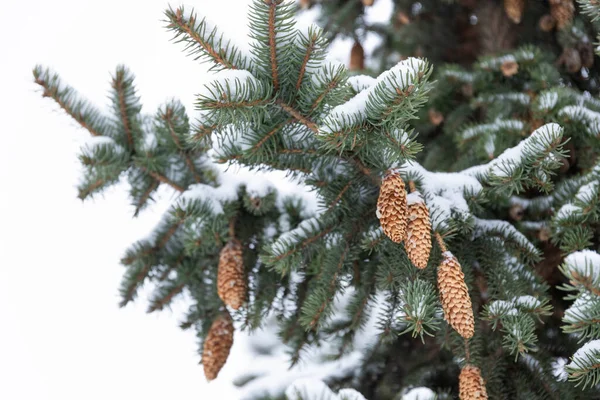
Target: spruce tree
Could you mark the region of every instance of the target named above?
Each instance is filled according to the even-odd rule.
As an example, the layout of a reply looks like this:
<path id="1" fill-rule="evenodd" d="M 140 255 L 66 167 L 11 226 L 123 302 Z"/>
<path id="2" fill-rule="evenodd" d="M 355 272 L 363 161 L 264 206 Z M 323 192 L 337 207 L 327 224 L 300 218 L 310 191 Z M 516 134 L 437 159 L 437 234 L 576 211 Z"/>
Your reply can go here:
<path id="1" fill-rule="evenodd" d="M 131 71 L 119 65 L 110 82 L 112 113 L 104 115 L 46 67 L 34 68 L 35 83 L 93 137 L 79 155 L 85 170 L 78 195 L 85 200 L 126 178 L 136 215 L 149 205 L 159 185 L 169 186 L 177 197 L 151 235 L 131 246 L 121 261 L 127 267 L 120 290 L 122 307 L 134 300 L 143 284 L 153 286 L 148 312 L 160 311 L 185 291 L 193 301 L 180 327 L 196 330 L 206 379 L 215 379 L 228 358 L 235 331 L 277 332 L 279 344 L 289 353 L 290 371 L 272 376 L 251 369 L 238 382 L 247 398 L 342 399 L 460 398 L 465 399 L 600 399 L 600 273 L 599 236 L 600 198 L 598 153 L 600 124 L 599 75 L 592 44 L 599 31 L 600 3 L 592 0 L 507 1 L 394 1 L 390 23 L 371 23 L 365 14 L 383 0 L 346 0 L 286 2 L 279 0 L 253 0 L 249 9 L 250 51 L 245 51 L 195 11 L 182 7 L 165 11 L 166 26 L 189 55 L 211 64 L 215 79 L 200 89 L 196 104 L 201 116 L 193 123 L 181 103 L 169 100 L 152 115 L 143 114 Z M 300 193 L 285 193 L 268 174 L 245 179 L 216 165 L 239 165 L 264 172 L 279 171 L 311 190 L 319 206 Z M 327 59 L 328 43 L 339 38 L 351 38 L 350 68 Z M 296 11 L 314 7 L 321 27 L 301 28 L 294 23 Z M 304 362 L 316 362 L 314 380 L 292 380 Z M 364 50 L 367 35 L 379 36 L 379 47 Z M 255 349 L 266 358 L 275 353 L 258 342 Z"/>

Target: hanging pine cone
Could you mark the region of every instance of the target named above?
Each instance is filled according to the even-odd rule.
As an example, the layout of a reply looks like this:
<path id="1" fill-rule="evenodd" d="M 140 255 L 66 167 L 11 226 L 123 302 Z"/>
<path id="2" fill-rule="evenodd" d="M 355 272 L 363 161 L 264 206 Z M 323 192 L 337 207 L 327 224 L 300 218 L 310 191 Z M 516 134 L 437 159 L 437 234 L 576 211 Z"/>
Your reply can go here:
<path id="1" fill-rule="evenodd" d="M 556 28 L 561 29 L 570 24 L 573 18 L 574 12 L 574 7 L 573 0 L 550 0 L 550 12 L 556 23 Z"/>
<path id="2" fill-rule="evenodd" d="M 541 17 L 539 21 L 539 26 L 542 31 L 547 32 L 552 31 L 550 30 L 554 29 L 556 23 L 555 22 L 554 18 L 550 14 L 546 14 Z"/>
<path id="3" fill-rule="evenodd" d="M 408 197 L 408 212 L 407 239 L 405 245 L 408 257 L 415 266 L 420 269 L 424 269 L 427 265 L 432 247 L 431 234 L 431 224 L 428 209 L 419 192 L 412 192 Z"/>
<path id="4" fill-rule="evenodd" d="M 518 71 L 519 66 L 517 62 L 513 60 L 508 60 L 503 62 L 501 66 L 501 70 L 502 74 L 506 77 L 510 77 L 516 74 Z"/>
<path id="5" fill-rule="evenodd" d="M 398 172 L 390 172 L 383 179 L 377 204 L 377 214 L 384 233 L 393 241 L 400 244 L 406 238 L 407 216 L 407 202 L 405 185 Z"/>
<path id="6" fill-rule="evenodd" d="M 356 40 L 351 50 L 350 58 L 349 71 L 359 71 L 364 69 L 364 50 L 360 42 L 357 41 Z"/>
<path id="7" fill-rule="evenodd" d="M 438 287 L 445 320 L 464 338 L 468 339 L 472 337 L 474 333 L 474 318 L 471 300 L 469 294 L 459 262 L 450 252 L 444 252 L 443 256 L 444 258 L 438 269 Z"/>
<path id="8" fill-rule="evenodd" d="M 214 380 L 218 375 L 222 367 L 225 365 L 233 343 L 234 328 L 232 319 L 228 312 L 219 315 L 213 322 L 206 338 L 204 342 L 202 360 L 205 376 L 208 381 Z"/>
<path id="9" fill-rule="evenodd" d="M 594 49 L 592 43 L 588 42 L 579 42 L 576 47 L 579 53 L 581 61 L 583 67 L 590 68 L 594 65 Z"/>
<path id="10" fill-rule="evenodd" d="M 428 114 L 430 122 L 435 126 L 439 126 L 444 120 L 444 115 L 440 112 L 432 108 L 428 109 Z"/>
<path id="11" fill-rule="evenodd" d="M 559 59 L 559 64 L 563 64 L 568 72 L 573 74 L 577 73 L 581 70 L 582 66 L 582 61 L 579 53 L 576 49 L 572 48 L 565 48 Z"/>
<path id="12" fill-rule="evenodd" d="M 525 5 L 525 0 L 504 0 L 504 8 L 506 13 L 510 20 L 516 24 L 520 23 L 522 19 L 523 14 Z"/>
<path id="13" fill-rule="evenodd" d="M 218 268 L 217 287 L 218 295 L 225 304 L 236 310 L 240 308 L 245 301 L 246 295 L 246 286 L 242 253 L 242 246 L 238 239 L 231 239 L 221 251 L 220 255 Z"/>
<path id="14" fill-rule="evenodd" d="M 487 400 L 488 398 L 487 392 L 485 386 L 485 382 L 481 376 L 480 369 L 472 365 L 465 365 L 462 369 L 459 378 L 459 396 L 460 400 Z"/>

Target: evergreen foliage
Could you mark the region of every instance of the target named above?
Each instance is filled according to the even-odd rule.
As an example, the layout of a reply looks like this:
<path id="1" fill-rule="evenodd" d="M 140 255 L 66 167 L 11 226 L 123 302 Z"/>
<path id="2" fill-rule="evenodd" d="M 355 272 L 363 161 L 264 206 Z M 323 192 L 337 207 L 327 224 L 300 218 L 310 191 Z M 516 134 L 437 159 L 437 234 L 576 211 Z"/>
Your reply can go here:
<path id="1" fill-rule="evenodd" d="M 344 0 L 301 3 L 319 9 L 321 26 L 298 29 L 295 22 L 296 3 L 279 0 L 254 0 L 249 10 L 250 52 L 246 52 L 207 21 L 184 7 L 165 11 L 167 27 L 191 57 L 209 63 L 215 78 L 200 90 L 195 104 L 202 117 L 192 124 L 183 105 L 173 100 L 160 107 L 154 116 L 142 114 L 131 71 L 119 65 L 111 81 L 111 115 L 103 115 L 51 71 L 38 65 L 33 71 L 36 84 L 92 136 L 79 155 L 85 170 L 78 195 L 85 200 L 126 177 L 136 215 L 149 205 L 159 185 L 167 185 L 178 195 L 150 236 L 130 246 L 122 260 L 126 268 L 120 290 L 122 307 L 135 299 L 142 285 L 153 285 L 148 312 L 162 310 L 185 291 L 193 301 L 180 327 L 197 331 L 200 355 L 214 322 L 230 312 L 237 330 L 276 329 L 293 366 L 309 353 L 318 353 L 318 361 L 335 368 L 317 376 L 338 392 L 316 383 L 323 398 L 373 399 L 412 398 L 420 394 L 448 399 L 459 394 L 458 374 L 477 376 L 461 393 L 476 393 L 483 380 L 489 399 L 600 399 L 600 257 L 598 250 L 600 199 L 598 152 L 600 125 L 599 76 L 590 42 L 599 31 L 600 2 L 581 0 L 573 14 L 570 1 L 525 5 L 518 25 L 512 8 L 508 19 L 501 2 L 395 0 L 391 24 L 369 23 L 362 3 Z M 413 265 L 403 244 L 392 241 L 380 224 L 379 200 L 382 178 L 396 173 L 428 208 L 434 240 L 425 269 Z M 226 307 L 219 295 L 221 249 L 233 242 L 241 244 L 247 298 L 241 307 Z M 376 76 L 359 75 L 327 59 L 328 41 L 347 36 L 359 41 L 371 33 L 382 38 L 364 72 Z M 320 398 L 311 382 L 296 382 L 287 388 L 267 377 L 251 376 L 241 382 L 248 397 Z M 288 196 L 260 175 L 248 180 L 223 171 L 217 164 L 238 165 L 261 171 L 281 170 L 314 193 L 318 207 L 297 192 Z M 459 309 L 471 306 L 474 317 L 474 335 L 452 329 L 467 324 L 464 314 L 448 316 L 456 302 L 454 287 L 466 288 Z M 452 259 L 458 282 L 442 282 L 436 267 Z M 547 14 L 557 28 L 548 32 L 538 20 Z"/>

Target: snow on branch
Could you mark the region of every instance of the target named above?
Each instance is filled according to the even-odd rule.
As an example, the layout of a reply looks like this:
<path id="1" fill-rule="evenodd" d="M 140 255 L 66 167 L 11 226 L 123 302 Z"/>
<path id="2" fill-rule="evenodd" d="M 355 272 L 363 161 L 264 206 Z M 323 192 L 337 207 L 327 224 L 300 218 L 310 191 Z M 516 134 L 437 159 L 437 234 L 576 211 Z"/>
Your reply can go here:
<path id="1" fill-rule="evenodd" d="M 358 93 L 371 87 L 376 84 L 377 80 L 371 76 L 363 75 L 354 75 L 356 76 L 349 77 L 347 81 L 354 91 Z"/>
<path id="2" fill-rule="evenodd" d="M 598 112 L 592 111 L 587 108 L 583 106 L 575 105 L 570 105 L 572 106 L 567 106 L 561 109 L 558 114 L 561 116 L 577 121 L 583 124 L 587 129 L 587 133 L 591 136 L 598 136 L 600 133 L 600 113 Z"/>
<path id="3" fill-rule="evenodd" d="M 596 385 L 600 379 L 600 340 L 593 340 L 580 347 L 573 356 L 570 363 L 565 366 L 565 370 L 569 373 L 570 380 L 576 381 L 584 387 Z"/>
<path id="4" fill-rule="evenodd" d="M 471 127 L 466 129 L 462 131 L 461 135 L 463 140 L 468 140 L 480 135 L 485 134 L 495 134 L 506 131 L 509 132 L 518 132 L 522 131 L 524 127 L 524 123 L 519 120 L 502 119 L 498 119 L 492 123 L 486 124 L 482 124 Z"/>
<path id="5" fill-rule="evenodd" d="M 520 142 L 517 146 L 507 149 L 501 154 L 489 163 L 469 168 L 463 171 L 464 174 L 474 176 L 483 181 L 487 181 L 494 185 L 507 185 L 513 189 L 519 187 L 519 181 L 529 178 L 537 182 L 541 180 L 540 184 L 546 183 L 548 173 L 560 165 L 559 157 L 561 150 L 563 128 L 554 123 L 549 123 L 537 129 L 528 137 Z"/>
<path id="6" fill-rule="evenodd" d="M 415 58 L 408 58 L 378 76 L 375 82 L 348 101 L 334 108 L 325 118 L 319 133 L 325 136 L 331 135 L 348 130 L 371 119 L 373 123 L 381 124 L 383 119 L 393 115 L 395 111 L 414 112 L 414 110 L 407 111 L 404 101 L 397 101 L 401 99 L 406 99 L 411 97 L 415 91 L 415 85 L 421 81 L 422 77 L 428 73 L 429 67 L 425 61 Z"/>
<path id="7" fill-rule="evenodd" d="M 455 173 L 435 172 L 428 171 L 415 162 L 407 162 L 401 168 L 404 174 L 418 177 L 429 208 L 432 220 L 432 225 L 434 230 L 447 227 L 447 223 L 451 219 L 453 214 L 459 215 L 463 219 L 470 217 L 470 212 L 468 204 L 465 197 L 470 197 L 477 196 L 482 190 L 482 186 L 478 180 L 471 176 L 459 172 Z"/>
<path id="8" fill-rule="evenodd" d="M 302 378 L 293 382 L 285 391 L 286 399 L 291 400 L 366 400 L 365 397 L 354 389 L 342 389 L 336 394 L 321 380 L 306 378 Z"/>
<path id="9" fill-rule="evenodd" d="M 480 237 L 501 236 L 506 241 L 514 243 L 517 249 L 525 253 L 526 257 L 534 260 L 540 257 L 540 251 L 520 232 L 511 224 L 509 222 L 501 220 L 487 220 L 476 218 L 474 218 L 474 225 L 475 229 L 474 233 L 474 237 Z"/>
<path id="10" fill-rule="evenodd" d="M 214 75 L 214 79 L 199 92 L 200 103 L 203 109 L 219 108 L 226 107 L 230 104 L 233 105 L 247 106 L 264 102 L 271 94 L 270 88 L 257 79 L 248 70 L 223 70 Z"/>
<path id="11" fill-rule="evenodd" d="M 535 60 L 536 54 L 531 48 L 524 47 L 517 50 L 509 54 L 504 55 L 499 57 L 489 58 L 484 60 L 479 63 L 479 67 L 482 69 L 486 69 L 499 70 L 502 65 L 507 62 L 514 62 L 521 63 Z"/>
<path id="12" fill-rule="evenodd" d="M 594 251 L 586 249 L 572 253 L 566 257 L 560 271 L 568 278 L 572 289 L 587 290 L 596 295 L 600 295 L 600 254 Z"/>

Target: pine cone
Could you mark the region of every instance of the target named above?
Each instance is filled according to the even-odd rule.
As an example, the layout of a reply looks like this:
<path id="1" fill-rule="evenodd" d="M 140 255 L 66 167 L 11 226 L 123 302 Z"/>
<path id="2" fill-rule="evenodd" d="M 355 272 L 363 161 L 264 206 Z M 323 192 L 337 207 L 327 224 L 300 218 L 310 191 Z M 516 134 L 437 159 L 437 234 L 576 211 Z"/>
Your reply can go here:
<path id="1" fill-rule="evenodd" d="M 432 246 L 431 235 L 431 224 L 428 209 L 419 192 L 413 192 L 408 197 L 409 202 L 408 207 L 407 239 L 405 245 L 408 257 L 415 266 L 420 269 L 424 269 L 427 265 Z M 413 196 L 415 197 L 415 201 L 411 202 Z"/>
<path id="2" fill-rule="evenodd" d="M 435 126 L 439 126 L 444 120 L 444 115 L 440 112 L 432 108 L 428 109 L 428 114 L 430 122 Z"/>
<path id="3" fill-rule="evenodd" d="M 234 328 L 232 319 L 227 311 L 218 316 L 213 322 L 206 338 L 204 342 L 202 360 L 205 376 L 208 381 L 214 380 L 218 375 L 222 367 L 225 365 L 233 343 Z"/>
<path id="4" fill-rule="evenodd" d="M 242 253 L 242 244 L 236 239 L 231 239 L 221 251 L 219 261 L 218 269 L 217 286 L 218 294 L 225 304 L 236 310 L 240 308 L 245 301 L 246 295 L 246 286 Z"/>
<path id="5" fill-rule="evenodd" d="M 360 42 L 356 41 L 352 47 L 350 57 L 349 71 L 359 71 L 364 69 L 364 50 Z"/>
<path id="6" fill-rule="evenodd" d="M 481 376 L 480 369 L 472 365 L 467 365 L 462 368 L 459 378 L 459 396 L 460 400 L 487 400 L 488 398 L 487 392 L 485 386 L 485 382 Z"/>
<path id="7" fill-rule="evenodd" d="M 406 238 L 407 216 L 407 203 L 405 187 L 404 183 L 398 172 L 390 172 L 383 179 L 377 204 L 377 216 L 384 232 L 391 240 L 397 243 L 401 243 Z"/>
<path id="8" fill-rule="evenodd" d="M 554 19 L 551 14 L 546 14 L 541 17 L 539 21 L 539 26 L 542 31 L 547 32 L 552 31 L 550 30 L 554 29 L 556 23 Z"/>
<path id="9" fill-rule="evenodd" d="M 576 47 L 579 53 L 581 61 L 583 67 L 590 68 L 594 65 L 594 49 L 592 43 L 587 42 L 585 43 L 578 43 Z"/>
<path id="10" fill-rule="evenodd" d="M 517 24 L 521 22 L 524 10 L 525 4 L 525 0 L 504 0 L 504 8 L 506 13 L 510 20 Z"/>
<path id="11" fill-rule="evenodd" d="M 474 333 L 474 317 L 471 300 L 469 294 L 459 262 L 451 253 L 445 252 L 443 255 L 444 259 L 438 268 L 438 287 L 445 319 L 463 338 L 468 339 L 472 337 Z"/>
<path id="12" fill-rule="evenodd" d="M 564 64 L 567 71 L 572 74 L 577 73 L 581 70 L 582 66 L 582 61 L 579 53 L 576 49 L 572 48 L 565 48 L 559 59 L 559 64 Z"/>
<path id="13" fill-rule="evenodd" d="M 573 0 L 550 0 L 550 12 L 556 23 L 556 28 L 561 29 L 570 24 L 573 18 L 574 12 L 574 7 Z"/>
<path id="14" fill-rule="evenodd" d="M 516 74 L 518 71 L 519 66 L 517 62 L 513 60 L 507 60 L 502 63 L 501 68 L 502 74 L 506 77 L 510 77 Z"/>

